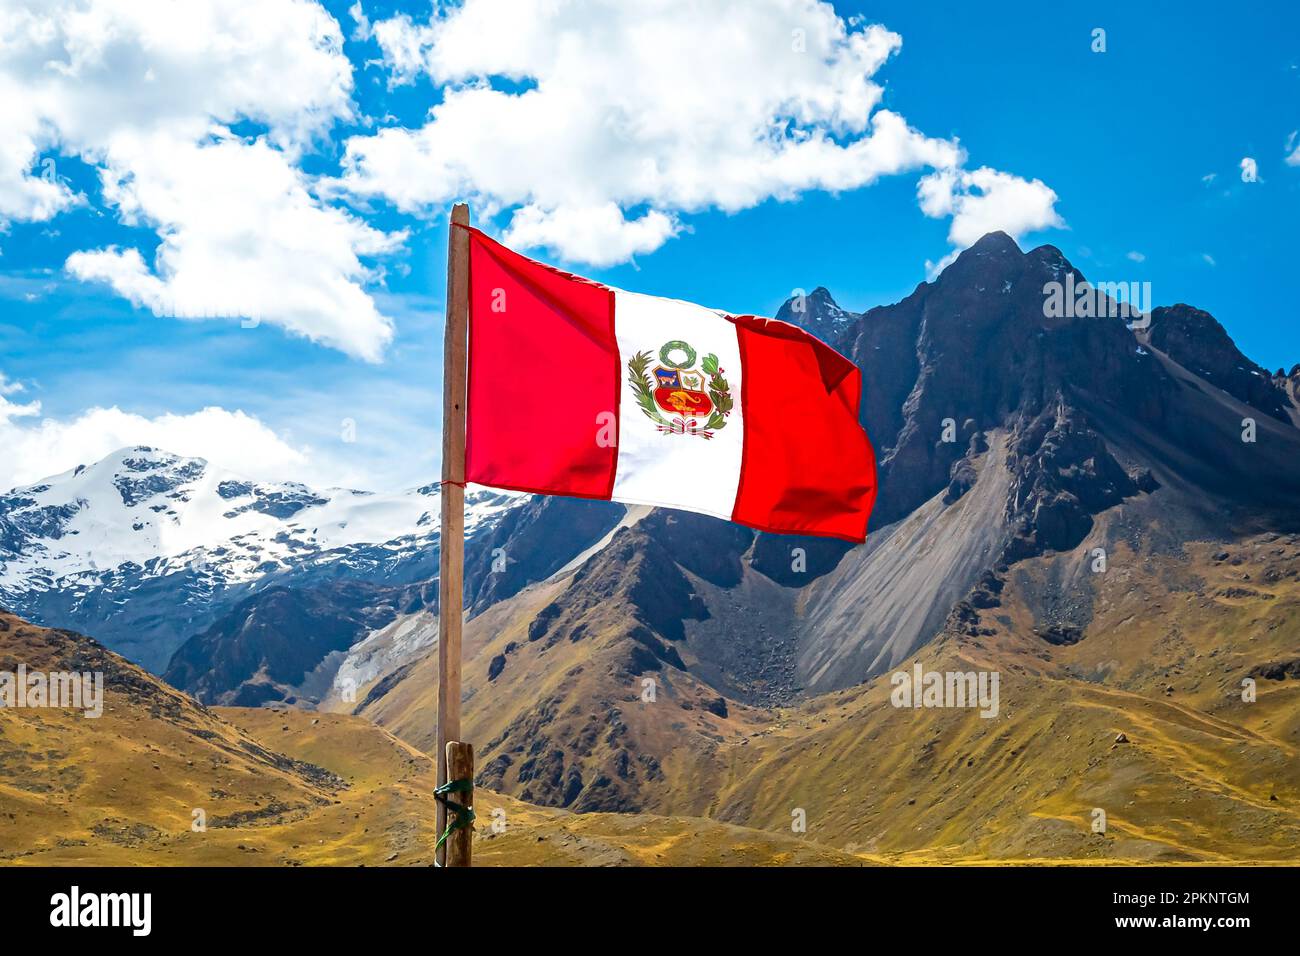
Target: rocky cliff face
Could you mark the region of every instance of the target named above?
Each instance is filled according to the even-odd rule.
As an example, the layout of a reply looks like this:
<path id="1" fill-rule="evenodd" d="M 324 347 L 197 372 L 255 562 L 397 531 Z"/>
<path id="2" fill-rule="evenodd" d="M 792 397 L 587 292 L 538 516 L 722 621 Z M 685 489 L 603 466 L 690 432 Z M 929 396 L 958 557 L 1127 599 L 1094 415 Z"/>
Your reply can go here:
<path id="1" fill-rule="evenodd" d="M 901 519 L 942 490 L 950 504 L 969 488 L 989 430 L 1004 429 L 1014 437 L 1008 466 L 1018 475 L 1007 505 L 1009 519 L 1021 528 L 1007 554 L 1011 559 L 1074 546 L 1091 525 L 1088 517 L 1132 495 L 1149 492 L 1159 485 L 1140 455 L 1124 467 L 1116 460 L 1102 418 L 1172 439 L 1192 458 L 1225 476 L 1219 487 L 1249 507 L 1259 500 L 1241 480 L 1257 465 L 1233 431 L 1216 427 L 1236 413 L 1221 409 L 1223 419 L 1207 429 L 1198 424 L 1208 412 L 1197 393 L 1218 389 L 1257 412 L 1288 425 L 1296 406 L 1288 379 L 1275 379 L 1242 355 L 1212 315 L 1183 305 L 1152 310 L 1149 331 L 1131 331 L 1123 316 L 1109 314 L 1103 292 L 1094 292 L 1095 308 L 1063 316 L 1048 306 L 1052 286 L 1088 290 L 1087 279 L 1052 245 L 1024 253 L 1006 234 L 992 233 L 961 254 L 934 282 L 923 283 L 901 303 L 871 310 L 845 323 L 837 305 L 834 324 L 827 320 L 828 295 L 813 297 L 802 314 L 789 301 L 781 312 L 819 334 L 831 328 L 832 342 L 863 368 L 862 418 L 877 450 L 881 487 L 872 525 L 876 529 Z M 1290 510 L 1300 501 L 1300 487 L 1292 480 L 1270 490 L 1271 505 Z"/>
<path id="2" fill-rule="evenodd" d="M 327 664 L 331 655 L 344 653 L 367 634 L 388 624 L 406 608 L 422 606 L 427 597 L 421 587 L 393 588 L 362 582 L 339 581 L 310 588 L 270 587 L 243 600 L 207 630 L 190 638 L 175 652 L 163 676 L 166 681 L 189 692 L 203 703 L 233 706 L 257 706 L 271 701 L 310 704 L 321 697 L 333 673 L 320 674 L 313 683 L 313 673 Z"/>
<path id="3" fill-rule="evenodd" d="M 829 290 L 819 286 L 806 295 L 792 297 L 783 304 L 775 315 L 776 319 L 799 326 L 825 342 L 837 347 L 847 330 L 858 320 L 859 315 L 844 309 L 836 303 Z"/>
<path id="4" fill-rule="evenodd" d="M 543 579 L 558 570 L 577 554 L 610 531 L 624 514 L 624 506 L 611 502 L 558 498 L 535 497 L 508 513 L 467 551 L 465 605 L 473 611 L 479 611 L 517 592 L 527 584 Z"/>
<path id="5" fill-rule="evenodd" d="M 1286 408 L 1293 402 L 1291 393 L 1275 384 L 1270 374 L 1240 352 L 1220 323 L 1209 313 L 1184 304 L 1158 308 L 1152 311 L 1148 341 L 1184 368 L 1243 402 L 1284 422 L 1291 421 Z"/>
<path id="6" fill-rule="evenodd" d="M 863 420 L 878 449 L 882 487 L 874 522 L 878 527 L 902 517 L 954 481 L 959 489 L 964 469 L 959 463 L 979 453 L 977 435 L 997 427 L 1026 428 L 1068 400 L 1076 384 L 1083 383 L 1132 408 L 1160 414 L 1152 366 L 1121 319 L 1059 319 L 1046 315 L 1044 286 L 1071 277 L 1081 285 L 1085 279 L 1052 247 L 1046 245 L 1024 255 L 1009 237 L 996 232 L 964 252 L 935 282 L 923 284 L 901 303 L 866 312 L 845 342 L 851 356 L 864 370 Z"/>
<path id="7" fill-rule="evenodd" d="M 1273 375 L 1273 385 L 1289 400 L 1291 408 L 1287 410 L 1293 423 L 1300 425 L 1300 364 L 1295 364 L 1288 372 L 1280 368 Z"/>
<path id="8" fill-rule="evenodd" d="M 1059 395 L 1056 403 L 1028 421 L 1019 422 L 1010 463 L 1014 478 L 1006 510 L 1016 532 L 1003 557 L 1011 561 L 1049 551 L 1068 551 L 1082 541 L 1093 526 L 1092 516 L 1138 493 L 1153 491 L 1157 485 L 1147 469 L 1131 476 L 1117 463 L 1100 434 L 1084 423 L 1083 416 Z"/>

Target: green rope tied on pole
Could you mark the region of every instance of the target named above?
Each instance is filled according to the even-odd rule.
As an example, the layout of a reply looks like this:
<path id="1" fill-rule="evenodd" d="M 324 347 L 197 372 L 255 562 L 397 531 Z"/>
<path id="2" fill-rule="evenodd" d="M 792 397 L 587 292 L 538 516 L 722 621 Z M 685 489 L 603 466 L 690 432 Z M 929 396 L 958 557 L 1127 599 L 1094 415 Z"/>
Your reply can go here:
<path id="1" fill-rule="evenodd" d="M 475 821 L 476 817 L 474 810 L 448 798 L 448 794 L 454 793 L 471 792 L 473 788 L 473 781 L 469 777 L 446 782 L 434 790 L 435 799 L 443 804 L 449 813 L 455 813 L 455 819 L 448 822 L 446 828 L 439 838 L 435 846 L 435 854 L 455 830 L 469 826 Z"/>

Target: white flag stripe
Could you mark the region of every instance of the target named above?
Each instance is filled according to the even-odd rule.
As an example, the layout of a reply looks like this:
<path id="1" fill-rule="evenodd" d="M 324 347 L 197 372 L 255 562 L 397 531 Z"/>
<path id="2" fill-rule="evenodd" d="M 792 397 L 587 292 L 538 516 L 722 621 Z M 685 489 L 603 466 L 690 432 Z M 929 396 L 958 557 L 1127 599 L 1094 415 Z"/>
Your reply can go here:
<path id="1" fill-rule="evenodd" d="M 612 498 L 619 502 L 679 508 L 731 519 L 740 476 L 744 431 L 741 397 L 742 369 L 735 325 L 719 313 L 691 303 L 615 290 L 615 330 L 622 370 L 617 467 Z M 727 381 L 733 406 L 722 427 L 710 430 L 710 438 L 700 434 L 664 433 L 660 422 L 644 412 L 628 379 L 628 361 L 641 352 L 651 355 L 647 373 L 657 383 L 656 369 L 662 367 L 661 354 L 671 342 L 685 342 L 691 351 L 677 349 L 669 352 L 670 367 L 694 355 L 688 368 L 665 370 L 700 376 L 706 391 L 709 377 L 702 369 L 706 356 L 715 355 Z M 654 413 L 670 423 L 682 420 L 704 430 L 708 412 L 695 415 L 656 408 Z"/>

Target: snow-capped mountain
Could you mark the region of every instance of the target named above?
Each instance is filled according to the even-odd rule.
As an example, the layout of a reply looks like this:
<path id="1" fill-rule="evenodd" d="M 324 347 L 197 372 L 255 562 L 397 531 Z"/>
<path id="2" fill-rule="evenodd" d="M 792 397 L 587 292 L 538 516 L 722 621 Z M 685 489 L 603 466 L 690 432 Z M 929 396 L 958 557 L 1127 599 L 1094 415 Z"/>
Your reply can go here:
<path id="1" fill-rule="evenodd" d="M 345 489 L 317 490 L 301 484 L 252 481 L 205 461 L 145 447 L 121 449 L 100 461 L 0 495 L 0 604 L 42 623 L 86 629 L 120 652 L 154 670 L 161 669 L 177 646 L 237 601 L 264 584 L 342 578 L 400 584 L 436 575 L 440 501 L 437 483 L 391 495 Z M 496 524 L 504 513 L 528 500 L 526 495 L 480 490 L 467 494 L 466 533 L 469 538 Z"/>

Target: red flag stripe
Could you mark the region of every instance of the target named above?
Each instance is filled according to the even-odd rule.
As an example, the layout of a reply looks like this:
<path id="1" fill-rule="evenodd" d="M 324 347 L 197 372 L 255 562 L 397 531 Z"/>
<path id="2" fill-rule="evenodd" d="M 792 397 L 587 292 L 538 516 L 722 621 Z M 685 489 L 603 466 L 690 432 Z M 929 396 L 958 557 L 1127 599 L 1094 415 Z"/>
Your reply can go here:
<path id="1" fill-rule="evenodd" d="M 608 421 L 615 436 L 620 392 L 620 360 L 614 333 L 614 295 L 611 289 L 529 260 L 471 229 L 469 347 L 466 465 L 466 480 L 495 487 L 546 494 L 609 499 L 613 485 L 617 458 L 616 439 L 603 443 L 597 440 L 601 422 Z"/>
<path id="2" fill-rule="evenodd" d="M 876 491 L 875 455 L 858 419 L 861 377 L 857 367 L 819 340 L 784 322 L 747 316 L 735 316 L 745 374 L 741 393 L 746 425 L 739 485 L 732 521 L 771 532 L 799 532 L 862 542 Z"/>

